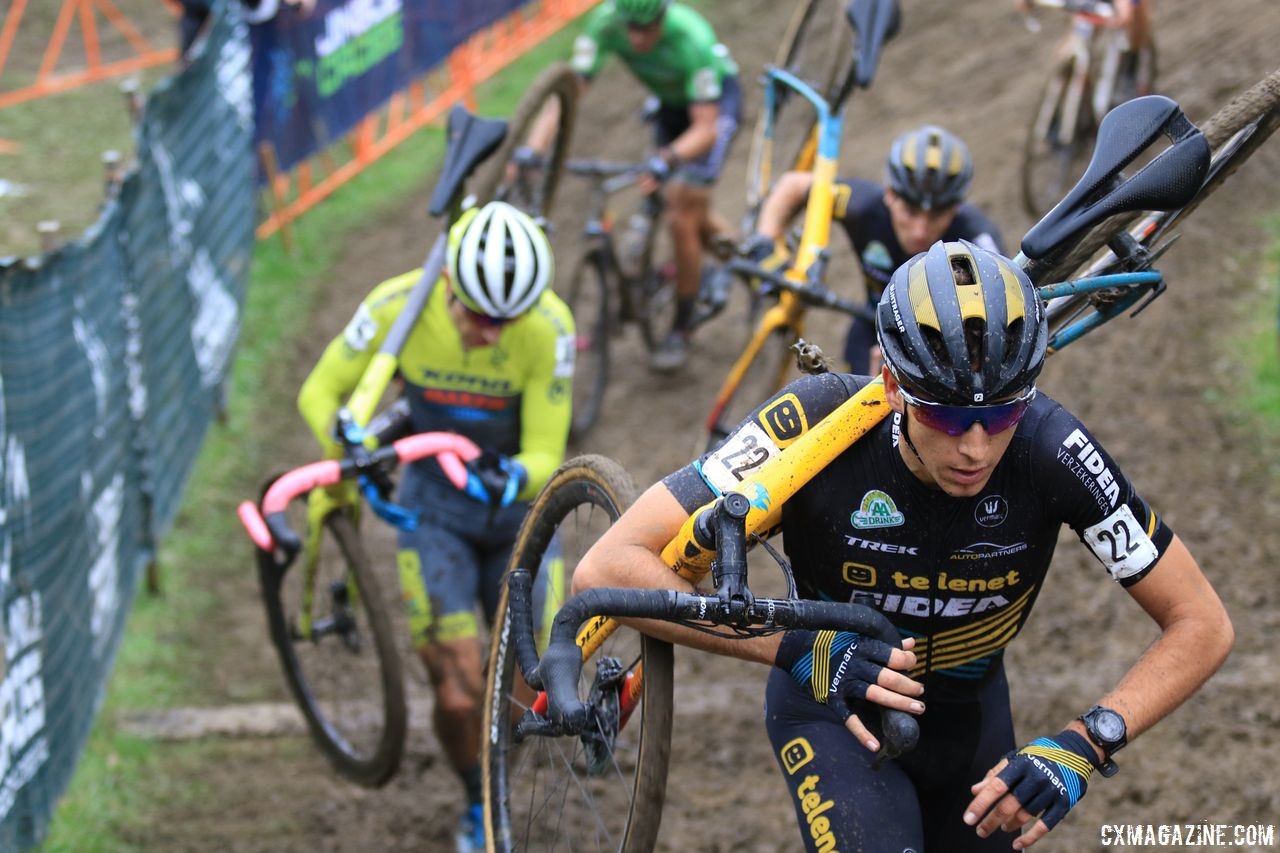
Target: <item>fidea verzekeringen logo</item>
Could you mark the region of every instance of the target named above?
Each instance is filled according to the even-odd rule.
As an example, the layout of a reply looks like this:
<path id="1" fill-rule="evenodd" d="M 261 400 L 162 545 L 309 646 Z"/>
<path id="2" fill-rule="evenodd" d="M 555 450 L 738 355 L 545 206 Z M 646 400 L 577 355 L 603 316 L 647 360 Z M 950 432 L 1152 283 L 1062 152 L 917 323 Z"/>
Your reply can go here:
<path id="1" fill-rule="evenodd" d="M 862 529 L 890 527 L 903 525 L 905 520 L 903 513 L 899 512 L 893 499 L 885 492 L 878 490 L 870 490 L 863 496 L 859 508 L 851 515 L 851 523 L 855 528 Z"/>

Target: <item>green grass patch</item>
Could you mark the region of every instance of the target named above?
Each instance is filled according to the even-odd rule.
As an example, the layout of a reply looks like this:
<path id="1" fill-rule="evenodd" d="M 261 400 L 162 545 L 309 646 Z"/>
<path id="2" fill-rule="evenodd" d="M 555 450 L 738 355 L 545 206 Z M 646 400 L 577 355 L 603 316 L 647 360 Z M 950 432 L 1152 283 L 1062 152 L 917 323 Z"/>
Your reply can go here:
<path id="1" fill-rule="evenodd" d="M 201 756 L 217 760 L 213 745 L 161 746 L 122 732 L 116 724 L 117 714 L 156 707 L 252 700 L 281 693 L 284 678 L 276 671 L 270 684 L 238 684 L 235 696 L 217 695 L 206 675 L 219 652 L 217 639 L 206 630 L 227 603 L 224 592 L 233 580 L 242 583 L 251 563 L 233 512 L 235 504 L 247 496 L 244 485 L 275 469 L 283 434 L 304 428 L 291 405 L 297 390 L 276 366 L 289 363 L 320 295 L 319 288 L 348 240 L 360 240 L 361 227 L 401 210 L 411 199 L 420 198 L 424 212 L 429 180 L 443 152 L 443 133 L 428 128 L 389 154 L 293 225 L 294 252 L 287 254 L 279 237 L 260 243 L 255 250 L 250 289 L 229 394 L 227 424 L 212 426 L 185 494 L 182 509 L 160 552 L 164 594 L 159 599 L 141 592 L 132 611 L 103 705 L 76 773 L 57 810 L 44 851 L 134 849 L 176 790 L 191 790 Z M 510 115 L 530 78 L 551 61 L 568 56 L 577 28 L 571 25 L 478 89 L 479 111 L 486 115 Z M 424 254 L 432 233 L 422 213 Z M 228 549 L 247 557 L 227 560 Z M 264 631 L 261 654 L 270 655 Z M 354 283 L 371 288 L 376 282 Z"/>
<path id="2" fill-rule="evenodd" d="M 1242 384 L 1242 394 L 1247 407 L 1259 417 L 1263 429 L 1273 441 L 1280 436 L 1280 212 L 1266 222 L 1270 242 L 1259 277 L 1257 289 L 1242 323 L 1242 333 L 1237 340 L 1237 351 L 1251 380 Z"/>

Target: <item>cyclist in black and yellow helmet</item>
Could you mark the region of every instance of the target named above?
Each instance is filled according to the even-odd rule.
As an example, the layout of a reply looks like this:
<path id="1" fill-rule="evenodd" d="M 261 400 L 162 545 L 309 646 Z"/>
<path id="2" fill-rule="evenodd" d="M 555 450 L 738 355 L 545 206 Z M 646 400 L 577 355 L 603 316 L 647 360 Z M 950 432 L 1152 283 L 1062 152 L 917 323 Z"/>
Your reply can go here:
<path id="1" fill-rule="evenodd" d="M 771 666 L 765 691 L 764 723 L 793 806 L 805 850 L 990 852 L 1028 848 L 1056 825 L 1084 795 L 1096 769 L 1106 778 L 1118 770 L 1112 756 L 1191 696 L 1221 664 L 1234 642 L 1229 616 L 1188 550 L 1081 421 L 1035 386 L 1046 356 L 1046 326 L 1038 294 L 1014 262 L 968 241 L 938 242 L 896 270 L 878 307 L 878 331 L 886 365 L 881 374 L 890 415 L 816 474 L 780 509 L 783 542 L 801 598 L 843 602 L 860 593 L 896 627 L 902 638 L 899 648 L 849 632 L 798 630 L 749 638 L 670 623 L 645 628 L 662 639 Z M 1027 742 L 1015 739 L 1003 657 L 1041 595 L 1063 524 L 1070 527 L 1106 573 L 1156 623 L 1158 638 L 1131 653 L 1136 663 L 1101 697 L 1089 687 L 1052 693 L 1059 732 Z M 793 381 L 739 424 L 721 446 L 649 488 L 586 554 L 574 573 L 574 587 L 690 588 L 662 562 L 661 551 L 697 510 L 725 492 L 738 490 L 744 456 L 752 467 L 787 463 L 776 458 L 868 383 L 871 377 L 827 372 Z M 920 740 L 914 751 L 879 763 L 879 705 L 918 715 Z M 1096 611 L 1101 590 L 1075 576 L 1057 579 L 1052 606 Z M 1079 668 L 1066 636 L 1061 665 Z M 1136 756 L 1128 773 L 1144 772 Z"/>
<path id="2" fill-rule="evenodd" d="M 1002 249 L 1000 234 L 992 222 L 974 205 L 965 203 L 974 172 L 969 150 L 959 138 L 938 126 L 926 125 L 902 134 L 893 142 L 886 165 L 884 185 L 856 178 L 841 179 L 836 185 L 833 214 L 845 230 L 862 268 L 868 304 L 874 307 L 895 268 L 939 240 L 967 239 L 995 252 Z M 778 243 L 792 217 L 805 206 L 813 179 L 810 172 L 788 172 L 778 181 L 760 210 L 757 232 L 745 248 L 755 259 L 776 267 L 788 259 Z M 865 318 L 854 318 L 849 329 L 844 356 L 853 373 L 873 373 L 879 370 L 874 324 Z"/>

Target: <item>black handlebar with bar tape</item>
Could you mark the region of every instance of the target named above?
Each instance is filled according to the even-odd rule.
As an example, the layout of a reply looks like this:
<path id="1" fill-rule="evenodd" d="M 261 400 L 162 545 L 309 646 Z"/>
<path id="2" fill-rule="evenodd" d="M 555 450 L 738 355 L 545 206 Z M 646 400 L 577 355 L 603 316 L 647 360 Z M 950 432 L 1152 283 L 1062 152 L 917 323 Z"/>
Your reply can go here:
<path id="1" fill-rule="evenodd" d="M 509 576 L 509 601 L 517 659 L 528 685 L 547 691 L 547 718 L 556 734 L 580 733 L 589 722 L 589 706 L 580 700 L 577 687 L 584 660 L 575 639 L 583 623 L 595 616 L 642 618 L 670 621 L 703 620 L 712 622 L 722 602 L 719 597 L 667 590 L 607 588 L 589 589 L 568 599 L 554 618 L 549 645 L 539 661 L 533 642 L 532 577 L 527 569 L 517 568 Z M 897 631 L 879 611 L 859 604 L 795 599 L 755 599 L 749 608 L 752 621 L 763 626 L 783 629 L 842 630 L 872 636 L 898 648 L 901 642 Z M 917 721 L 908 713 L 886 708 L 879 708 L 884 736 L 880 755 L 889 759 L 914 749 L 920 735 Z"/>
<path id="2" fill-rule="evenodd" d="M 829 289 L 819 285 L 798 283 L 787 278 L 784 272 L 765 269 L 745 258 L 733 258 L 726 262 L 725 268 L 735 274 L 767 282 L 780 290 L 784 290 L 794 295 L 809 306 L 835 310 L 853 316 L 858 316 L 875 323 L 876 319 L 875 310 L 869 305 L 840 297 Z"/>

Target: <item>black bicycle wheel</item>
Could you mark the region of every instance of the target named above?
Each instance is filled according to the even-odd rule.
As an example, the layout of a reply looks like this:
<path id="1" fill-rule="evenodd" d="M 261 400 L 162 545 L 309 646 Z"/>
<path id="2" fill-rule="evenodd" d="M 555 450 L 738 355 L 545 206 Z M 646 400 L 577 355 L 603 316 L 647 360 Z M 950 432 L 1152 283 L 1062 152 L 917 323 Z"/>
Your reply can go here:
<path id="1" fill-rule="evenodd" d="M 773 64 L 800 78 L 825 97 L 830 98 L 835 88 L 837 74 L 848 65 L 847 54 L 851 53 L 852 31 L 844 17 L 844 3 L 839 0 L 799 0 Z M 817 114 L 807 100 L 790 90 L 779 89 L 779 98 L 775 113 L 772 143 L 766 139 L 767 118 L 762 109 L 753 132 L 747 172 L 747 196 L 749 209 L 762 202 L 772 182 L 789 169 L 809 170 L 816 155 L 816 132 Z"/>
<path id="2" fill-rule="evenodd" d="M 501 147 L 478 171 L 473 193 L 481 200 L 500 199 L 519 207 L 534 217 L 549 217 L 573 133 L 579 89 L 577 77 L 568 64 L 560 61 L 545 69 L 530 85 L 509 122 L 507 135 Z M 516 154 L 529 144 L 530 136 L 545 108 L 555 111 L 554 132 L 537 164 L 518 163 Z"/>
<path id="3" fill-rule="evenodd" d="M 270 633 L 291 690 L 305 717 L 312 737 L 342 776 L 360 785 L 375 787 L 385 784 L 397 771 L 405 743 L 406 709 L 401 664 L 385 599 L 350 517 L 340 510 L 326 516 L 321 533 L 319 551 L 309 572 L 306 552 L 283 570 L 272 555 L 258 550 L 259 577 Z M 305 530 L 304 512 L 290 510 L 292 529 Z"/>
<path id="4" fill-rule="evenodd" d="M 1070 92 L 1074 65 L 1070 59 L 1059 65 L 1046 84 L 1037 110 L 1029 126 L 1024 146 L 1021 174 L 1022 199 L 1024 208 L 1031 217 L 1038 219 L 1060 201 L 1085 172 L 1092 152 L 1094 122 L 1087 91 L 1081 95 L 1072 128 L 1064 134 L 1063 121 L 1073 121 L 1063 114 L 1069 111 L 1069 102 L 1076 100 Z"/>
<path id="5" fill-rule="evenodd" d="M 568 280 L 565 300 L 572 312 L 576 327 L 576 350 L 573 386 L 573 412 L 570 436 L 574 440 L 581 440 L 596 423 L 602 408 L 609 377 L 610 361 L 609 345 L 610 327 L 610 280 L 602 250 L 593 247 L 579 257 Z"/>
<path id="6" fill-rule="evenodd" d="M 581 850 L 648 851 L 654 848 L 664 801 L 672 719 L 672 650 L 669 644 L 648 638 L 629 628 L 619 628 L 584 666 L 580 694 L 585 698 L 605 657 L 619 662 L 631 673 L 642 667 L 639 704 L 614 739 L 530 737 L 518 744 L 513 741 L 513 724 L 530 706 L 530 691 L 519 676 L 507 620 L 507 597 L 505 589 L 498 608 L 495 638 L 491 645 L 486 696 L 483 761 L 490 850 Z M 619 464 L 600 456 L 582 456 L 565 463 L 540 493 L 524 522 L 511 562 L 535 572 L 535 609 L 547 623 L 564 591 L 571 587 L 572 572 L 583 554 L 632 502 L 636 487 Z"/>
<path id="7" fill-rule="evenodd" d="M 779 328 L 771 332 L 721 410 L 715 424 L 709 431 L 705 449 L 710 450 L 720 444 L 732 429 L 779 389 L 784 383 L 794 364 L 793 354 L 790 348 L 796 339 L 789 329 Z"/>
<path id="8" fill-rule="evenodd" d="M 641 278 L 631 284 L 634 304 L 638 313 L 636 317 L 646 346 L 651 350 L 660 344 L 673 328 L 676 311 L 676 287 L 674 266 L 674 262 L 664 265 L 649 264 Z"/>

